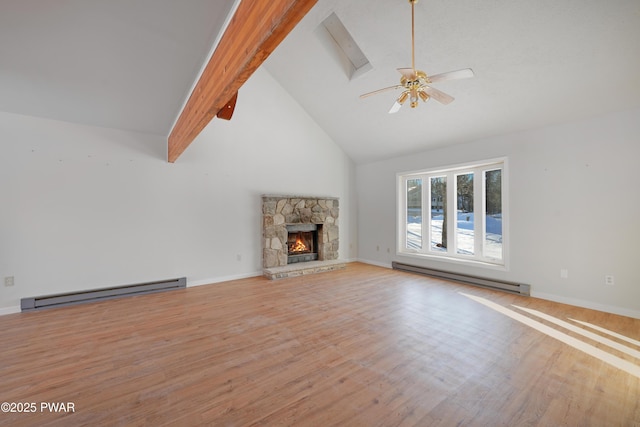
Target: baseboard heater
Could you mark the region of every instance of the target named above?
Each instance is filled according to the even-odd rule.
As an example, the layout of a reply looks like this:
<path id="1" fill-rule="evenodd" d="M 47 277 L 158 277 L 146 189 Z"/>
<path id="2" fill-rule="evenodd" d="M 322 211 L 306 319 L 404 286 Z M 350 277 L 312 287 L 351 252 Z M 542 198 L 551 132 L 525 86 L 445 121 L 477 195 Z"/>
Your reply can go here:
<path id="1" fill-rule="evenodd" d="M 469 284 L 503 291 L 526 296 L 530 296 L 530 285 L 511 282 L 501 281 L 474 276 L 450 272 L 423 267 L 410 265 L 396 262 L 392 262 L 393 269 L 401 270 L 441 278 L 448 279 Z"/>
<path id="2" fill-rule="evenodd" d="M 158 281 L 91 290 L 35 297 L 21 298 L 21 310 L 26 311 L 65 306 L 100 301 L 128 296 L 140 295 L 167 291 L 182 288 L 186 288 L 186 277 L 171 279 Z"/>

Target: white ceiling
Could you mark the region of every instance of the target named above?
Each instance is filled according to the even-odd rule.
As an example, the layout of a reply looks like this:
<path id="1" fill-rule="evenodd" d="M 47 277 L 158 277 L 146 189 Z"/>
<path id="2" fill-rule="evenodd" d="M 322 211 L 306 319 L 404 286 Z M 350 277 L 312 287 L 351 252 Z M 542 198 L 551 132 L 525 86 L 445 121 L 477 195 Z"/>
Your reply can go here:
<path id="1" fill-rule="evenodd" d="M 168 134 L 233 6 L 233 0 L 0 0 L 0 110 L 79 123 L 164 135 Z"/>
<path id="2" fill-rule="evenodd" d="M 407 102 L 397 114 L 386 114 L 400 92 L 388 92 L 360 100 L 359 94 L 398 84 L 400 75 L 395 68 L 411 67 L 411 7 L 408 0 L 319 0 L 317 4 L 265 63 L 266 68 L 356 162 L 363 163 L 437 147 L 637 107 L 640 103 L 640 0 L 421 0 L 415 5 L 416 45 L 416 68 L 432 74 L 471 67 L 477 76 L 472 79 L 443 82 L 433 86 L 456 97 L 447 107 L 432 100 L 412 110 Z M 351 81 L 333 43 L 322 30 L 321 21 L 332 12 L 336 13 L 373 66 L 372 70 Z"/>
<path id="3" fill-rule="evenodd" d="M 510 132 L 579 119 L 640 106 L 640 2 L 636 0 L 420 0 L 416 6 L 416 67 L 430 74 L 471 67 L 477 76 L 472 79 L 443 82 L 433 86 L 457 98 L 447 107 L 432 100 L 413 110 L 406 104 L 397 115 L 386 114 L 398 93 L 389 92 L 362 100 L 360 94 L 399 83 L 398 67 L 411 67 L 410 3 L 406 0 L 321 0 L 267 60 L 264 66 L 346 152 L 354 161 L 361 163 Z M 167 135 L 233 6 L 233 0 L 0 0 L 0 110 L 80 123 Z M 320 22 L 334 11 L 372 64 L 371 70 L 354 80 Z"/>

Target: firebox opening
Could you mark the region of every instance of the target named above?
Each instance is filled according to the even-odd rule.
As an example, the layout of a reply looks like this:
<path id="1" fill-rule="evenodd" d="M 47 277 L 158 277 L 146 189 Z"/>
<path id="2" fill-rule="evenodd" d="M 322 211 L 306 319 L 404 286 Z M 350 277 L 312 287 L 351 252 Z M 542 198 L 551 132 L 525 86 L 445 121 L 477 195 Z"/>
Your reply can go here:
<path id="1" fill-rule="evenodd" d="M 299 232 L 295 233 L 290 233 L 288 243 L 288 252 L 291 254 L 296 254 L 309 253 L 313 252 L 313 236 L 312 232 Z"/>
<path id="2" fill-rule="evenodd" d="M 318 224 L 299 224 L 287 225 L 288 237 L 287 241 L 288 253 L 288 264 L 299 262 L 313 261 L 318 259 Z"/>

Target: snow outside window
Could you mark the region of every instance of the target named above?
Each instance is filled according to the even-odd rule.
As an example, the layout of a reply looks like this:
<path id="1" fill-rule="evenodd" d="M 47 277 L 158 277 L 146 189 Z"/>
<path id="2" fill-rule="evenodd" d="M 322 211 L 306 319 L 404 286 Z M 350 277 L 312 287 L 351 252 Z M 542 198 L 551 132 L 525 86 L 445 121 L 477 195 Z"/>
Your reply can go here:
<path id="1" fill-rule="evenodd" d="M 402 255 L 437 258 L 443 260 L 473 263 L 506 268 L 507 248 L 507 223 L 508 219 L 506 190 L 507 186 L 506 158 L 423 171 L 398 174 L 398 253 Z"/>

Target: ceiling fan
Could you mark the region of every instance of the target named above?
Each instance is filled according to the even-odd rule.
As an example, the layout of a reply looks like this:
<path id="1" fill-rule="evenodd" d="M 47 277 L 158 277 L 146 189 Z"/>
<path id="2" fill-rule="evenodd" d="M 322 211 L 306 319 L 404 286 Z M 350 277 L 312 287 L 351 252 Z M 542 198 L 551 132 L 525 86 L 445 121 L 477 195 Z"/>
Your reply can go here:
<path id="1" fill-rule="evenodd" d="M 468 68 L 429 76 L 423 71 L 415 69 L 415 43 L 414 6 L 418 0 L 408 0 L 411 4 L 412 18 L 412 68 L 397 68 L 401 75 L 400 84 L 363 94 L 359 98 L 364 98 L 373 95 L 391 90 L 403 88 L 403 90 L 389 111 L 390 114 L 397 113 L 408 98 L 410 101 L 410 106 L 413 108 L 417 107 L 420 98 L 425 103 L 430 97 L 445 105 L 451 103 L 455 98 L 441 91 L 430 86 L 430 84 L 450 80 L 474 77 L 472 69 Z"/>

